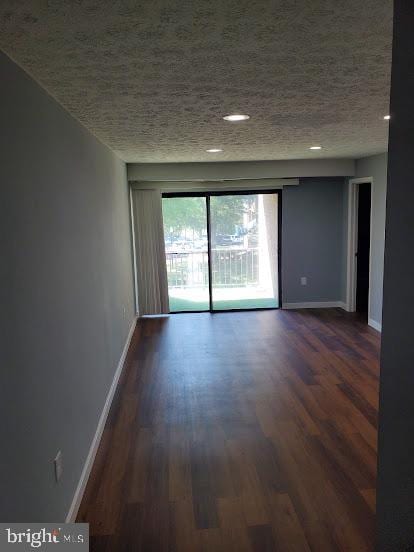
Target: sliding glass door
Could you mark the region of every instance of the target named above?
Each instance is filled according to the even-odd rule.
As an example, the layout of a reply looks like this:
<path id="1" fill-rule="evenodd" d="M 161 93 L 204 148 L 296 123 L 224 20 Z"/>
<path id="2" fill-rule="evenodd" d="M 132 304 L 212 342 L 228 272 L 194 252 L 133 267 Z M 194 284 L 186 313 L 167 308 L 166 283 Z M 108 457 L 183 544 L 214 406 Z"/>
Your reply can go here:
<path id="1" fill-rule="evenodd" d="M 215 310 L 273 308 L 279 307 L 278 286 L 278 194 L 252 193 L 233 195 L 212 195 L 210 199 L 211 239 L 212 308 Z"/>
<path id="2" fill-rule="evenodd" d="M 271 308 L 277 308 L 279 304 L 279 207 L 277 192 L 249 193 L 212 193 L 203 194 L 164 194 L 163 199 L 163 213 L 170 306 L 171 312 Z"/>
<path id="3" fill-rule="evenodd" d="M 170 312 L 193 311 L 208 311 L 210 307 L 207 226 L 207 198 L 202 196 L 193 197 L 163 197 L 162 204 L 169 294 Z"/>

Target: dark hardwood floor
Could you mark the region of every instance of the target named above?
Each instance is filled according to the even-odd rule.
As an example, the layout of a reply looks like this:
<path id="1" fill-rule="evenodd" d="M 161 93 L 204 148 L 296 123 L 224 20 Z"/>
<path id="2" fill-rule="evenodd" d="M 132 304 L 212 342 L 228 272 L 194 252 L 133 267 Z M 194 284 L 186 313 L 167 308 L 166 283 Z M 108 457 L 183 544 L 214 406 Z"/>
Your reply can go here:
<path id="1" fill-rule="evenodd" d="M 320 310 L 187 314 L 145 319 L 138 324 L 125 367 L 77 519 L 90 523 L 92 551 L 190 552 L 353 551 L 374 550 L 379 334 L 354 317 L 338 309 Z"/>

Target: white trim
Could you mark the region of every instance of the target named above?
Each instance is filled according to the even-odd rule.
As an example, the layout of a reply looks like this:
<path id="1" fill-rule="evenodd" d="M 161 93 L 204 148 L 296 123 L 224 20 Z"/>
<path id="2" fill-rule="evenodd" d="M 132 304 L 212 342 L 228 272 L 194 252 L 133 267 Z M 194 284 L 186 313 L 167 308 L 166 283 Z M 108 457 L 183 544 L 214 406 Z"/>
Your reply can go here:
<path id="1" fill-rule="evenodd" d="M 359 184 L 367 183 L 371 183 L 371 198 L 370 221 L 370 241 L 369 264 L 369 283 L 368 306 L 368 317 L 370 320 L 371 307 L 372 271 L 372 263 L 373 213 L 372 205 L 374 181 L 373 177 L 362 177 L 358 178 L 353 178 L 349 180 L 348 197 L 348 226 L 347 249 L 347 273 L 346 310 L 349 312 L 356 312 L 356 289 L 357 267 L 356 255 L 358 230 L 357 226 L 358 200 L 358 188 Z"/>
<path id="2" fill-rule="evenodd" d="M 376 321 L 372 319 L 369 318 L 368 321 L 368 325 L 370 326 L 379 332 L 383 331 L 382 330 L 382 325 Z"/>
<path id="3" fill-rule="evenodd" d="M 75 522 L 78 511 L 88 480 L 95 458 L 106 422 L 114 395 L 124 364 L 129 347 L 137 322 L 137 317 L 135 316 L 132 323 L 117 367 L 96 429 L 80 478 L 71 504 L 66 519 L 66 523 L 71 523 Z"/>
<path id="4" fill-rule="evenodd" d="M 283 303 L 282 306 L 283 309 L 308 309 L 316 308 L 314 309 L 325 308 L 341 308 L 345 309 L 345 303 L 341 301 L 331 301 L 329 302 L 305 302 Z"/>
<path id="5" fill-rule="evenodd" d="M 356 178 L 351 178 L 348 183 L 357 184 L 369 183 L 373 184 L 373 177 L 360 177 Z"/>
<path id="6" fill-rule="evenodd" d="M 355 275 L 356 265 L 355 261 L 356 239 L 356 224 L 357 200 L 356 187 L 354 182 L 350 179 L 348 186 L 348 209 L 347 232 L 347 278 L 346 301 L 346 310 L 352 313 L 355 309 Z"/>

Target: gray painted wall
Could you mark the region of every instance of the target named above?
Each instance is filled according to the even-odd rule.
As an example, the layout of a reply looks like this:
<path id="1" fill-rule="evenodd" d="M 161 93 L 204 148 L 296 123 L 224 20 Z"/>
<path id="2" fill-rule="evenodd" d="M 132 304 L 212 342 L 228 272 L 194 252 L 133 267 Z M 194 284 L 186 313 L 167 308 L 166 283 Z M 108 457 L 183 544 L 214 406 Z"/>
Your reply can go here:
<path id="1" fill-rule="evenodd" d="M 381 325 L 382 320 L 383 277 L 384 267 L 385 216 L 386 210 L 387 176 L 387 153 L 381 154 L 356 160 L 356 177 L 366 177 L 371 176 L 374 180 L 372 187 L 372 225 L 371 248 L 371 276 L 370 299 L 370 318 Z"/>
<path id="2" fill-rule="evenodd" d="M 312 179 L 301 179 L 299 186 L 283 188 L 282 209 L 282 295 L 283 303 L 343 301 L 344 243 L 344 211 L 345 207 L 344 178 L 316 178 Z M 301 286 L 300 277 L 306 275 L 308 282 L 306 286 Z"/>
<path id="3" fill-rule="evenodd" d="M 413 176 L 414 172 L 414 114 L 412 104 L 414 93 L 414 44 L 413 39 L 414 17 L 414 3 L 407 0 L 394 0 L 394 29 L 390 112 L 391 116 L 388 166 L 387 223 L 385 249 L 383 324 L 381 363 L 379 434 L 379 461 L 377 502 L 378 552 L 390 552 L 409 551 L 414 549 L 414 401 L 413 397 L 414 381 L 414 310 L 413 306 L 414 258 L 413 254 L 414 218 L 413 212 L 414 198 Z"/>
<path id="4" fill-rule="evenodd" d="M 0 52 L 0 164 L 1 186 L 0 220 L 2 243 L 0 270 L 0 331 L 1 377 L 0 396 L 1 442 L 0 521 L 63 521 L 72 499 L 118 362 L 134 316 L 128 193 L 125 164 L 90 134 L 28 76 Z M 54 482 L 53 460 L 59 448 L 64 454 L 64 473 L 59 485 Z"/>

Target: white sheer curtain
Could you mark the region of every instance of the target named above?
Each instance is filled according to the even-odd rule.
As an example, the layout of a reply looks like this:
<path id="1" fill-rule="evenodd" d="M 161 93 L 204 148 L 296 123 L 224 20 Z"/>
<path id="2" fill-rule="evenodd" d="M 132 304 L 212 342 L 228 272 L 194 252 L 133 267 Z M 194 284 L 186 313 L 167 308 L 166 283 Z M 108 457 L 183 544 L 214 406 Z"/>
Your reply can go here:
<path id="1" fill-rule="evenodd" d="M 158 190 L 133 190 L 132 195 L 134 226 L 135 255 L 139 311 L 139 315 L 161 314 L 169 312 L 168 286 L 162 214 L 162 204 L 161 195 Z"/>

